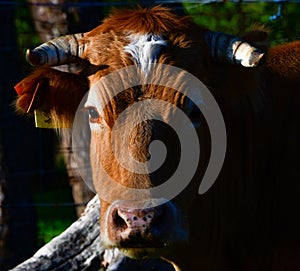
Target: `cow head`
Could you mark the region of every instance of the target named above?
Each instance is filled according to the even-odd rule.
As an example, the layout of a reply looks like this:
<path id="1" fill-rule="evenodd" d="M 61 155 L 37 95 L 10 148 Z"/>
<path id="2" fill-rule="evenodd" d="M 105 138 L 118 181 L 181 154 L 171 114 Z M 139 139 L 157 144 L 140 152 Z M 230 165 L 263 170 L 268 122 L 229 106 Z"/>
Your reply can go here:
<path id="1" fill-rule="evenodd" d="M 101 200 L 101 234 L 104 245 L 109 248 L 118 247 L 127 255 L 134 258 L 155 257 L 165 257 L 173 261 L 172 253 L 184 247 L 189 241 L 189 211 L 191 203 L 198 194 L 198 187 L 204 174 L 211 152 L 208 127 L 198 107 L 203 101 L 191 98 L 187 90 L 196 91 L 193 87 L 189 89 L 188 73 L 209 86 L 215 85 L 214 78 L 218 65 L 234 66 L 241 70 L 257 66 L 262 59 L 263 53 L 243 40 L 227 34 L 213 32 L 195 25 L 186 17 L 178 17 L 162 6 L 149 9 L 142 9 L 118 12 L 107 19 L 98 27 L 87 33 L 66 36 L 53 40 L 27 52 L 27 60 L 32 64 L 41 68 L 15 86 L 19 96 L 17 103 L 19 110 L 29 113 L 42 106 L 53 113 L 58 121 L 72 121 L 80 103 L 79 111 L 87 113 L 91 136 L 90 141 L 90 160 L 94 185 Z M 196 171 L 189 178 L 193 179 L 189 186 L 172 200 L 156 193 L 154 188 L 162 184 L 171 178 L 183 158 L 181 140 L 178 131 L 189 140 L 190 133 L 185 130 L 192 125 L 199 140 L 207 144 L 201 144 L 201 160 L 198 164 L 198 156 L 194 158 L 193 153 L 199 154 L 197 145 L 189 144 L 190 162 L 196 161 Z M 76 62 L 80 67 L 76 73 L 62 72 L 49 67 Z M 181 68 L 174 72 L 170 66 Z M 183 173 L 181 178 L 188 178 Z M 183 159 L 188 159 L 186 153 Z"/>

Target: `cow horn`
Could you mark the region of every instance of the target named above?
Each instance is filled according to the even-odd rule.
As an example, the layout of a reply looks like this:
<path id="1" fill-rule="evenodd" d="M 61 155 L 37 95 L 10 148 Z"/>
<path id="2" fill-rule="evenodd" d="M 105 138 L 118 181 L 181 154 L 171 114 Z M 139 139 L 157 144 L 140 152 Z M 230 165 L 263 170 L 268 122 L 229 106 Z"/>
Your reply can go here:
<path id="1" fill-rule="evenodd" d="M 81 57 L 84 51 L 85 47 L 84 43 L 80 44 L 78 40 L 85 36 L 82 32 L 79 34 L 75 34 L 62 36 L 47 42 L 37 47 L 32 50 L 28 49 L 26 53 L 26 58 L 29 63 L 34 66 L 56 66 L 74 62 L 76 59 Z"/>
<path id="2" fill-rule="evenodd" d="M 205 33 L 205 39 L 210 49 L 211 57 L 212 55 L 213 60 L 223 62 L 227 62 L 235 64 L 239 64 L 245 67 L 256 67 L 261 61 L 263 59 L 264 53 L 257 48 L 252 46 L 245 41 L 237 37 L 227 34 L 219 32 L 209 31 Z"/>

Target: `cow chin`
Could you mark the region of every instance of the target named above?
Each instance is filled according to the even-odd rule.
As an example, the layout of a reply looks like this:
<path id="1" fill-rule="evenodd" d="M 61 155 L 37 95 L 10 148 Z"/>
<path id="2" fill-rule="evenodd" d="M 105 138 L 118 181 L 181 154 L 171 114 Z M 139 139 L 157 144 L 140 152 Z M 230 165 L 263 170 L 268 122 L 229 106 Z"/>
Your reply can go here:
<path id="1" fill-rule="evenodd" d="M 155 258 L 159 258 L 166 254 L 168 250 L 167 248 L 158 248 L 150 247 L 136 248 L 138 247 L 133 248 L 129 248 L 119 247 L 118 249 L 126 256 L 133 259 L 140 259 Z"/>

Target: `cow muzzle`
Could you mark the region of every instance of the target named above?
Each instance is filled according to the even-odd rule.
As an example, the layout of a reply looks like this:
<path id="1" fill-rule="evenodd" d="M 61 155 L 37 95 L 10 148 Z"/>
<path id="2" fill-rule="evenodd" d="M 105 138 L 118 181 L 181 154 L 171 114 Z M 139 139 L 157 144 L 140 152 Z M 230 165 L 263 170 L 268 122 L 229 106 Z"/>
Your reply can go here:
<path id="1" fill-rule="evenodd" d="M 133 258 L 145 258 L 161 256 L 166 251 L 167 251 L 177 243 L 181 243 L 187 240 L 187 230 L 181 225 L 183 224 L 178 211 L 173 204 L 169 202 L 153 207 L 147 207 L 149 201 L 144 201 L 145 208 L 136 208 L 137 205 L 135 201 L 117 201 L 111 205 L 106 216 L 105 227 L 110 246 L 117 247 L 127 256 Z"/>

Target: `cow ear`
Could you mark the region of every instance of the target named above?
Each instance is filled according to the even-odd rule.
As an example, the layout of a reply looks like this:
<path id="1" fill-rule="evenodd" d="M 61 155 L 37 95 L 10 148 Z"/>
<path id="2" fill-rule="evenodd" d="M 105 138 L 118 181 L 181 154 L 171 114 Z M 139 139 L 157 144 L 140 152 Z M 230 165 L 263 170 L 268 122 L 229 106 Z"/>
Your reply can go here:
<path id="1" fill-rule="evenodd" d="M 63 72 L 50 68 L 40 68 L 24 79 L 15 86 L 15 89 L 18 94 L 18 97 L 16 101 L 16 108 L 18 112 L 25 114 L 32 113 L 34 110 L 39 109 L 54 116 L 56 123 L 67 123 L 72 122 L 78 106 L 89 88 L 89 83 L 87 78 L 80 75 Z"/>
<path id="2" fill-rule="evenodd" d="M 16 102 L 16 107 L 17 111 L 23 114 L 32 113 L 34 109 L 41 108 L 44 103 L 49 87 L 48 81 L 44 74 L 45 69 L 39 69 L 29 76 L 25 78 L 21 81 L 14 87 L 18 95 Z"/>

